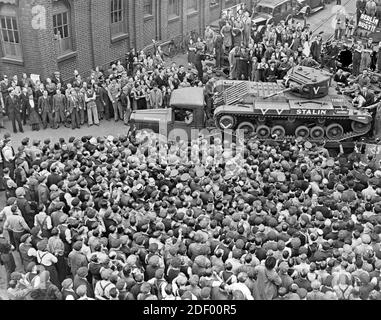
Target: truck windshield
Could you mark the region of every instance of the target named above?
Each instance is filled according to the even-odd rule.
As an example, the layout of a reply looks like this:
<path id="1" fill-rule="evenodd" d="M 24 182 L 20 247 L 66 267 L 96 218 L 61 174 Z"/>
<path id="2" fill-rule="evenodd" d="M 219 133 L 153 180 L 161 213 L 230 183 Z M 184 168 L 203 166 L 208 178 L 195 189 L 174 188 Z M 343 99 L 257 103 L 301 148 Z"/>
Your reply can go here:
<path id="1" fill-rule="evenodd" d="M 261 5 L 257 7 L 257 12 L 259 13 L 263 13 L 270 14 L 270 16 L 273 12 L 273 8 Z"/>

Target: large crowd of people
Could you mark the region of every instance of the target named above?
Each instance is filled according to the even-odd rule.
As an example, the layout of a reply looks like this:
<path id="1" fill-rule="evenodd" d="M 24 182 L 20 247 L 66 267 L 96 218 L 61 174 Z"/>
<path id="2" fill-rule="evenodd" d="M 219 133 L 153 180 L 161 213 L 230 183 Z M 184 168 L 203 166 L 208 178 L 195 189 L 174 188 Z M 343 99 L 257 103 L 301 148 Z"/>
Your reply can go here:
<path id="1" fill-rule="evenodd" d="M 245 138 L 243 150 L 236 141 L 228 150 L 217 136 L 213 140 L 201 135 L 189 144 L 182 141 L 163 143 L 152 133 L 133 130 L 127 135 L 102 137 L 91 136 L 60 138 L 58 142 L 23 140 L 16 150 L 9 133 L 1 141 L 1 165 L 7 205 L 0 211 L 0 265 L 5 270 L 8 299 L 19 300 L 381 300 L 381 172 L 374 156 L 364 158 L 359 149 L 348 155 L 341 149 L 339 155 L 331 155 L 323 144 L 312 144 L 299 139 L 290 141 L 261 143 L 253 136 Z M 201 62 L 207 54 L 216 56 L 217 67 L 221 67 L 223 50 L 230 52 L 230 76 L 234 79 L 250 79 L 258 81 L 273 81 L 293 63 L 304 64 L 320 63 L 321 37 L 312 39 L 307 26 L 290 25 L 268 26 L 261 35 L 253 26 L 244 26 L 240 36 L 237 32 L 251 14 L 244 9 L 233 19 L 227 14 L 221 21 L 220 34 L 207 27 L 205 42 L 200 39 L 190 46 L 189 64 L 196 67 L 198 75 L 181 66 L 164 67 L 164 56 L 159 45 L 153 55 L 131 51 L 124 67 L 119 61 L 107 71 L 95 70 L 87 80 L 75 72 L 75 82 L 64 84 L 58 72 L 44 83 L 34 83 L 24 74 L 22 79 L 2 80 L 1 87 L 5 110 L 13 121 L 13 129 L 22 131 L 27 121 L 37 130 L 41 122 L 45 128 L 71 124 L 74 129 L 85 123 L 98 125 L 101 118 L 128 123 L 130 110 L 167 107 L 171 91 L 180 87 L 205 85 L 211 74 Z M 234 62 L 237 54 L 250 56 L 251 66 L 243 68 Z"/>
<path id="2" fill-rule="evenodd" d="M 376 300 L 380 299 L 381 238 L 381 171 L 372 155 L 363 160 L 358 150 L 346 156 L 343 152 L 332 158 L 322 144 L 313 144 L 299 140 L 264 144 L 251 137 L 246 137 L 245 150 L 234 153 L 235 143 L 228 151 L 217 138 L 212 143 L 202 135 L 189 146 L 181 142 L 163 146 L 153 133 L 133 133 L 128 136 L 99 138 L 89 137 L 62 139 L 56 143 L 24 140 L 13 161 L 4 164 L 7 203 L 0 214 L 4 223 L 0 233 L 0 262 L 6 269 L 9 299 L 88 300 L 270 300 L 274 299 L 289 300 Z M 11 148 L 11 137 L 5 135 L 4 148 Z M 15 254 L 20 256 L 22 266 L 16 271 Z"/>

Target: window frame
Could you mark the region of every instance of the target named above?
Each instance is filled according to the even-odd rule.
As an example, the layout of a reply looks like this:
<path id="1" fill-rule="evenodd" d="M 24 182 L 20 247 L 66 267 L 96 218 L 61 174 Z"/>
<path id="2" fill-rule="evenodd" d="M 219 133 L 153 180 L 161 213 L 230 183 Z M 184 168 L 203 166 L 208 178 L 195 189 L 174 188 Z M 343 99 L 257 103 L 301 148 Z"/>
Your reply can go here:
<path id="1" fill-rule="evenodd" d="M 175 19 L 180 17 L 180 0 L 168 0 L 168 19 L 171 20 Z M 171 9 L 176 2 L 176 8 L 174 9 L 178 9 L 174 13 Z"/>
<path id="2" fill-rule="evenodd" d="M 197 13 L 199 10 L 199 5 L 198 0 L 187 0 L 187 13 L 190 14 Z M 190 5 L 190 4 L 192 4 L 191 8 Z"/>
<path id="3" fill-rule="evenodd" d="M 60 0 L 53 3 L 53 13 L 51 16 L 53 28 L 53 35 L 56 42 L 57 57 L 57 61 L 60 62 L 73 57 L 76 55 L 75 40 L 75 35 L 73 27 L 73 15 L 72 8 L 69 2 L 65 0 Z M 67 37 L 62 37 L 62 32 L 60 38 L 57 37 L 56 30 L 65 30 L 65 25 L 66 27 Z M 59 20 L 58 18 L 60 15 L 60 24 L 58 24 Z M 66 23 L 64 23 L 65 19 L 66 15 Z M 54 7 L 56 4 L 58 7 Z"/>
<path id="4" fill-rule="evenodd" d="M 17 9 L 10 5 L 4 5 L 0 7 L 0 37 L 1 51 L 2 53 L 1 58 L 2 60 L 13 61 L 17 63 L 23 63 L 24 59 L 23 54 L 22 37 L 22 33 L 20 29 L 20 25 L 18 17 L 18 13 Z M 15 51 L 15 55 L 9 53 L 12 49 Z M 4 36 L 5 32 L 7 35 L 7 42 L 4 37 Z M 10 38 L 9 35 L 12 34 L 12 40 L 14 41 L 9 41 Z M 3 28 L 3 18 L 5 22 L 5 28 Z M 8 18 L 10 21 L 10 27 L 9 29 Z M 18 42 L 15 42 L 17 37 Z"/>
<path id="5" fill-rule="evenodd" d="M 149 17 L 153 16 L 153 6 L 154 8 L 153 0 L 144 0 L 143 3 L 143 7 L 144 17 Z M 149 11 L 145 10 L 147 9 L 148 6 L 150 9 Z"/>
<path id="6" fill-rule="evenodd" d="M 111 41 L 112 42 L 116 41 L 120 39 L 124 39 L 128 35 L 127 30 L 127 21 L 125 13 L 126 13 L 126 8 L 127 4 L 126 4 L 125 0 L 110 0 L 109 4 L 110 12 L 109 17 L 110 21 L 109 22 Z"/>

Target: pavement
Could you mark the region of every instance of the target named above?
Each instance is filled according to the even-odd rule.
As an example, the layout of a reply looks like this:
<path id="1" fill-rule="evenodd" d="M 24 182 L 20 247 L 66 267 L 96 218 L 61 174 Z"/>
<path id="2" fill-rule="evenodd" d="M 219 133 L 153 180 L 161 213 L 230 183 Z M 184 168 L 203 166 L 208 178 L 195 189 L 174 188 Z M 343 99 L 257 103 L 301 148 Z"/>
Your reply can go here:
<path id="1" fill-rule="evenodd" d="M 49 137 L 52 143 L 58 142 L 59 138 L 63 137 L 67 141 L 70 137 L 95 136 L 97 137 L 102 136 L 106 137 L 110 135 L 115 136 L 128 133 L 128 127 L 121 122 L 108 121 L 102 120 L 100 126 L 89 127 L 85 124 L 79 129 L 73 130 L 70 128 L 61 128 L 57 130 L 51 129 L 41 130 L 37 132 L 31 130 L 30 126 L 24 126 L 24 133 L 13 134 L 10 121 L 6 119 L 5 124 L 6 129 L 1 129 L 0 134 L 0 138 L 7 132 L 11 133 L 11 137 L 14 146 L 18 147 L 25 137 L 29 137 L 31 141 L 35 140 L 39 140 L 43 141 Z M 355 13 L 355 1 L 351 0 L 345 0 L 342 7 L 334 4 L 327 5 L 325 9 L 310 16 L 307 20 L 311 27 L 311 30 L 316 34 L 322 31 L 324 32 L 322 36 L 325 42 L 334 32 L 334 20 L 335 14 L 339 8 L 344 8 L 347 13 Z M 5 274 L 4 268 L 0 265 L 0 299 L 7 299 L 6 291 Z M 173 61 L 180 65 L 187 66 L 187 54 L 182 54 L 171 58 L 166 58 L 165 63 L 168 67 Z M 19 255 L 18 253 L 14 253 L 17 269 L 17 271 L 23 271 Z M 5 196 L 3 191 L 0 195 L 0 208 L 3 208 L 5 203 Z"/>

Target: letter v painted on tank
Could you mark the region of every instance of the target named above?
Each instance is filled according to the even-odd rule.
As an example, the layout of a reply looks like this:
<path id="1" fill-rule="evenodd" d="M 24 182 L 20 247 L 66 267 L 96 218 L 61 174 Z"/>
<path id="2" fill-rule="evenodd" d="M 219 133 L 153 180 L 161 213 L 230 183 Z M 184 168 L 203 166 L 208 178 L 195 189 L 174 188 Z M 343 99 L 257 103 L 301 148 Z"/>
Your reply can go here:
<path id="1" fill-rule="evenodd" d="M 266 115 L 269 111 L 269 109 L 260 109 L 263 115 Z"/>
<path id="2" fill-rule="evenodd" d="M 264 115 L 265 115 L 271 111 L 276 111 L 277 114 L 280 115 L 285 111 L 281 109 L 260 109 L 263 116 Z"/>

